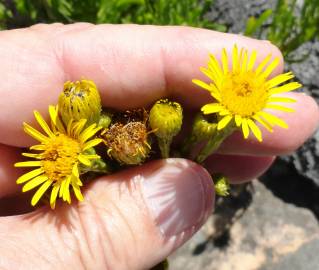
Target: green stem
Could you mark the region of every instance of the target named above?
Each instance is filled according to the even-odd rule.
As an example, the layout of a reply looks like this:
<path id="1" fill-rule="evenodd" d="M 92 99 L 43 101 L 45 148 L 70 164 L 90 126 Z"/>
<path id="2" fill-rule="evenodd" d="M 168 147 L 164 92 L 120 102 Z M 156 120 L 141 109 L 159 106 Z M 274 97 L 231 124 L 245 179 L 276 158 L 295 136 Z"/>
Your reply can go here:
<path id="1" fill-rule="evenodd" d="M 207 143 L 202 149 L 196 158 L 196 162 L 200 163 L 200 164 L 204 162 L 207 157 L 216 151 L 224 140 L 235 131 L 236 128 L 234 127 L 228 127 L 215 133 L 215 135 L 210 138 Z"/>
<path id="2" fill-rule="evenodd" d="M 161 153 L 162 158 L 169 158 L 170 147 L 172 140 L 172 138 L 163 138 L 157 137 L 158 141 L 158 143 Z"/>

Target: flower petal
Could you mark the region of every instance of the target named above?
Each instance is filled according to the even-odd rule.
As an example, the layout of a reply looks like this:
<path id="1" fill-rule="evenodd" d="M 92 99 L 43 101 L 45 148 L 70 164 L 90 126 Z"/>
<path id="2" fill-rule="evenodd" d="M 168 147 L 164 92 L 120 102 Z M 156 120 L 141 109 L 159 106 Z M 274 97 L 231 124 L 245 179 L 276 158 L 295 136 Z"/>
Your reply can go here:
<path id="1" fill-rule="evenodd" d="M 201 110 L 204 114 L 207 114 L 216 113 L 220 111 L 225 108 L 220 104 L 218 103 L 209 103 L 211 104 L 207 104 L 202 107 Z"/>
<path id="2" fill-rule="evenodd" d="M 261 142 L 262 140 L 262 133 L 258 126 L 250 119 L 247 119 L 247 122 L 250 129 L 255 136 L 258 140 L 259 141 Z"/>
<path id="3" fill-rule="evenodd" d="M 37 191 L 32 198 L 31 203 L 32 206 L 35 206 L 46 191 L 51 185 L 52 184 L 52 180 L 49 180 L 45 182 Z"/>
<path id="4" fill-rule="evenodd" d="M 259 115 L 265 119 L 269 122 L 274 125 L 277 125 L 283 128 L 287 129 L 288 127 L 287 123 L 283 121 L 283 120 L 278 117 L 266 112 L 262 111 L 257 114 Z"/>
<path id="5" fill-rule="evenodd" d="M 249 135 L 249 129 L 247 121 L 247 119 L 243 118 L 242 120 L 242 124 L 241 128 L 242 126 L 242 131 L 245 139 L 247 139 Z"/>
<path id="6" fill-rule="evenodd" d="M 220 130 L 226 127 L 228 123 L 232 120 L 233 116 L 232 115 L 228 115 L 224 117 L 218 122 L 217 129 L 218 130 Z"/>
<path id="7" fill-rule="evenodd" d="M 41 175 L 39 176 L 34 178 L 24 185 L 22 189 L 22 192 L 26 192 L 34 188 L 39 185 L 48 180 L 48 177 L 45 175 Z"/>
<path id="8" fill-rule="evenodd" d="M 21 176 L 17 179 L 16 183 L 19 184 L 23 183 L 41 174 L 44 172 L 43 168 L 40 168 L 33 170 Z"/>
<path id="9" fill-rule="evenodd" d="M 34 111 L 34 115 L 36 119 L 39 124 L 49 137 L 52 137 L 56 136 L 54 134 L 49 127 L 41 115 L 38 111 Z"/>

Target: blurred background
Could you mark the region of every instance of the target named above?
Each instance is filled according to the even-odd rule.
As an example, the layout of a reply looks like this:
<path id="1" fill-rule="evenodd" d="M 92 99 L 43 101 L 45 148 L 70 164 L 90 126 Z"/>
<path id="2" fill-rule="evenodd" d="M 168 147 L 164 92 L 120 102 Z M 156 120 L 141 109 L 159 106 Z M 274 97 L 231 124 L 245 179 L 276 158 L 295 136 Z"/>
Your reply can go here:
<path id="1" fill-rule="evenodd" d="M 170 269 L 175 270 L 255 270 L 312 270 L 319 269 L 319 232 L 318 228 L 319 212 L 319 131 L 317 131 L 309 141 L 294 153 L 278 158 L 270 170 L 259 179 L 249 184 L 233 187 L 230 197 L 218 198 L 215 212 L 203 228 L 183 247 L 170 257 Z M 82 21 L 94 23 L 130 23 L 164 25 L 186 25 L 226 32 L 237 33 L 262 39 L 268 39 L 282 50 L 286 61 L 286 68 L 293 71 L 297 78 L 304 86 L 302 90 L 319 101 L 319 0 L 147 0 L 0 0 L 0 30 L 25 27 L 38 23 L 62 22 L 67 23 Z"/>

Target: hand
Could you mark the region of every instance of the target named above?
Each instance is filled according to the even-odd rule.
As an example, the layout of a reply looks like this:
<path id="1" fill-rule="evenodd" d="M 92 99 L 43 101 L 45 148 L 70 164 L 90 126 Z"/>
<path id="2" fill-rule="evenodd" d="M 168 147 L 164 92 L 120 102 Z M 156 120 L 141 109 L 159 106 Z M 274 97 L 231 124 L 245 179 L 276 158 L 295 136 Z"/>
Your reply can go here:
<path id="1" fill-rule="evenodd" d="M 32 211 L 28 200 L 20 192 L 21 187 L 15 184 L 16 178 L 23 173 L 21 169 L 14 169 L 12 164 L 21 159 L 19 147 L 27 147 L 35 142 L 22 131 L 22 121 L 34 124 L 32 112 L 35 108 L 47 116 L 48 104 L 55 104 L 65 81 L 84 78 L 93 80 L 101 91 L 103 106 L 121 109 L 146 106 L 163 96 L 176 97 L 187 110 L 197 109 L 211 97 L 192 83 L 191 79 L 202 77 L 198 68 L 206 64 L 209 51 L 217 55 L 224 46 L 231 50 L 234 43 L 249 50 L 257 49 L 259 62 L 268 54 L 281 57 L 279 50 L 267 41 L 259 41 L 240 36 L 184 27 L 161 27 L 126 25 L 94 25 L 81 23 L 64 26 L 60 24 L 46 25 L 36 25 L 30 28 L 0 32 L 1 85 L 0 112 L 0 191 L 1 203 L 0 236 L 1 269 L 147 269 L 161 261 L 187 240 L 199 229 L 212 211 L 214 196 L 211 179 L 207 171 L 195 163 L 181 159 L 172 159 L 155 161 L 108 176 L 101 177 L 84 188 L 85 201 L 81 203 L 74 202 L 71 206 L 60 203 L 54 212 L 45 206 Z M 312 98 L 302 94 L 294 93 L 296 113 L 281 115 L 289 125 L 289 130 L 278 129 L 272 134 L 264 132 L 264 143 L 257 143 L 253 140 L 245 140 L 235 135 L 225 142 L 219 154 L 212 157 L 205 163 L 209 171 L 223 171 L 234 184 L 255 178 L 268 168 L 276 155 L 287 153 L 297 148 L 311 135 L 318 124 L 319 114 L 317 105 Z M 272 75 L 282 72 L 283 66 L 282 62 Z"/>

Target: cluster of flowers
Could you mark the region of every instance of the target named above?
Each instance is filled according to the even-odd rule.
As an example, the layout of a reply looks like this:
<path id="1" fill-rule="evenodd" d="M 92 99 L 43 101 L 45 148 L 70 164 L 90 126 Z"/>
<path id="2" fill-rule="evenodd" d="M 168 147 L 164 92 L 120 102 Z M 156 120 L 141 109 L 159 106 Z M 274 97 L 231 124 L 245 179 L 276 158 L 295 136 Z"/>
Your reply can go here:
<path id="1" fill-rule="evenodd" d="M 93 173 L 107 174 L 127 166 L 138 165 L 150 159 L 170 157 L 172 140 L 181 130 L 183 118 L 182 106 L 178 103 L 163 99 L 159 100 L 148 110 L 140 108 L 122 112 L 118 112 L 102 107 L 100 95 L 94 82 L 89 80 L 66 82 L 57 106 L 49 106 L 50 124 L 46 123 L 38 111 L 34 111 L 34 115 L 43 131 L 41 133 L 26 123 L 23 124 L 24 131 L 40 143 L 30 147 L 31 153 L 22 153 L 32 160 L 15 163 L 15 167 L 37 167 L 17 179 L 17 184 L 23 184 L 23 193 L 38 187 L 30 203 L 35 206 L 41 198 L 49 203 L 53 210 L 58 197 L 70 205 L 72 194 L 81 202 L 83 198 L 81 188 L 87 179 L 86 175 Z M 174 156 L 191 158 L 200 163 L 217 150 L 224 139 L 237 130 L 241 130 L 244 138 L 248 138 L 251 131 L 258 141 L 262 141 L 261 126 L 272 133 L 275 125 L 286 128 L 287 124 L 281 119 L 267 111 L 268 109 L 289 112 L 294 110 L 279 104 L 295 102 L 291 97 L 277 95 L 300 88 L 300 83 L 290 82 L 283 84 L 294 77 L 291 72 L 281 74 L 271 79 L 267 79 L 279 63 L 279 59 L 271 60 L 270 54 L 256 67 L 256 50 L 250 54 L 244 49 L 239 50 L 235 44 L 231 55 L 232 65 L 225 49 L 221 52 L 221 64 L 213 54 L 208 63 L 208 68 L 201 68 L 202 72 L 212 81 L 208 84 L 196 79 L 192 80 L 195 84 L 208 91 L 214 99 L 213 103 L 204 105 L 194 118 L 191 132 L 180 146 L 174 148 Z M 222 176 L 215 187 L 221 195 L 227 194 L 227 184 Z M 206 142 L 202 148 L 194 154 L 195 145 Z"/>

